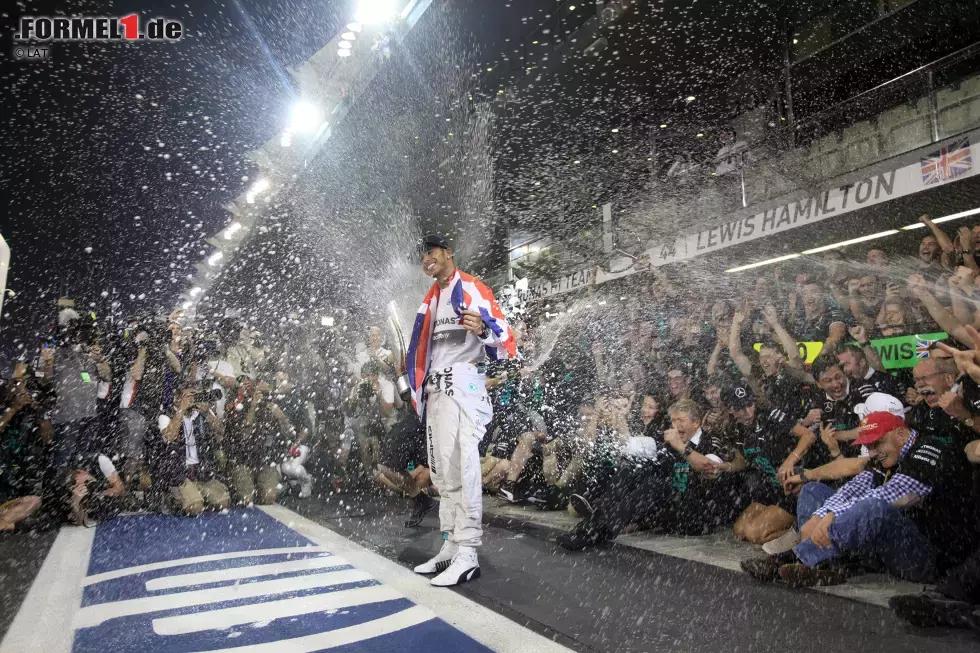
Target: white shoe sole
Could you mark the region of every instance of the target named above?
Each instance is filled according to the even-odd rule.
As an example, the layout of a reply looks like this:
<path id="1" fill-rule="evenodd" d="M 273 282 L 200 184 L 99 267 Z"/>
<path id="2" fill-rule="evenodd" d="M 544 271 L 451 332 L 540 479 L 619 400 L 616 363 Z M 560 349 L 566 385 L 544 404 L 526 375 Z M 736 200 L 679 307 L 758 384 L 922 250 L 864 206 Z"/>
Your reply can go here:
<path id="1" fill-rule="evenodd" d="M 763 551 L 769 555 L 777 555 L 789 551 L 802 541 L 799 534 L 794 528 L 792 528 L 779 537 L 766 543 L 762 547 Z"/>
<path id="2" fill-rule="evenodd" d="M 481 574 L 479 565 L 463 572 L 454 578 L 443 578 L 444 572 L 430 581 L 431 585 L 439 587 L 449 587 L 461 584 L 465 582 L 479 578 Z"/>

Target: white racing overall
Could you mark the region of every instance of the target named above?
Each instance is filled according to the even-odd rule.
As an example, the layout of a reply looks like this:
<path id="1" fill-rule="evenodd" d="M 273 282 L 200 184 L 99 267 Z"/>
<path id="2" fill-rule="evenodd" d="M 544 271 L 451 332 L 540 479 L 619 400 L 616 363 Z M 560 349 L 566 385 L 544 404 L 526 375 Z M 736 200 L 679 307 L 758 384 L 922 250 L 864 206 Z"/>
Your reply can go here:
<path id="1" fill-rule="evenodd" d="M 492 407 L 486 391 L 486 377 L 474 364 L 459 363 L 447 368 L 431 370 L 425 384 L 425 389 L 428 395 L 426 417 L 427 448 L 432 482 L 438 489 L 441 497 L 439 511 L 440 529 L 460 546 L 479 547 L 482 539 L 482 482 L 479 446 L 492 416 Z"/>

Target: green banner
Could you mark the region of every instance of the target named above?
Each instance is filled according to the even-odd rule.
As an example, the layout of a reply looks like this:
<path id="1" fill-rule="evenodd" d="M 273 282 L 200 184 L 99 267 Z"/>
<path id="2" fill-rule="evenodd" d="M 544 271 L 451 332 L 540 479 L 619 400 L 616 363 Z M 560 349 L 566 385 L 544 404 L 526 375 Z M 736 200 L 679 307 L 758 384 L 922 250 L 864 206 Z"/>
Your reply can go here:
<path id="1" fill-rule="evenodd" d="M 931 333 L 894 337 L 871 340 L 871 345 L 878 354 L 886 370 L 900 369 L 913 367 L 920 359 L 929 357 L 928 349 L 937 341 L 946 339 L 948 335 L 944 332 Z M 798 342 L 799 354 L 802 360 L 807 364 L 811 364 L 820 353 L 823 347 L 823 342 Z M 754 348 L 757 352 L 761 347 L 761 343 L 755 343 Z M 855 341 L 848 344 L 857 344 Z"/>
<path id="2" fill-rule="evenodd" d="M 885 368 L 889 370 L 913 367 L 919 360 L 929 357 L 929 348 L 936 342 L 947 338 L 948 334 L 944 332 L 931 333 L 887 338 L 871 340 L 871 345 L 879 355 Z"/>

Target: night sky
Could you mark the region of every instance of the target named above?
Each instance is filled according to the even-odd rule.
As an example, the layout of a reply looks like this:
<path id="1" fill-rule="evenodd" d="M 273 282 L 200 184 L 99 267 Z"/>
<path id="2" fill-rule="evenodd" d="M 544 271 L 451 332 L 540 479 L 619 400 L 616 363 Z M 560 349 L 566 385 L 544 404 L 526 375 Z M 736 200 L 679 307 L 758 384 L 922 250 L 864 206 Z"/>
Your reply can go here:
<path id="1" fill-rule="evenodd" d="M 54 301 L 60 294 L 90 300 L 102 314 L 111 300 L 121 301 L 121 313 L 172 309 L 193 268 L 209 251 L 204 241 L 230 221 L 222 206 L 245 189 L 256 172 L 244 155 L 282 130 L 296 93 L 286 68 L 299 65 L 332 38 L 353 17 L 353 2 L 334 0 L 313 2 L 248 0 L 175 2 L 121 0 L 116 2 L 20 2 L 17 9 L 27 15 L 121 15 L 162 16 L 183 22 L 185 37 L 177 43 L 54 43 L 50 62 L 15 62 L 3 56 L 0 126 L 7 152 L 0 166 L 0 184 L 5 190 L 0 230 L 13 251 L 8 287 L 18 294 L 5 302 L 0 335 L 5 366 L 15 345 L 37 346 L 33 334 L 54 320 Z M 520 19 L 552 5 L 548 0 L 491 3 L 466 0 L 455 5 L 458 33 L 468 44 L 471 58 L 494 58 L 509 38 L 518 38 L 527 26 Z M 17 13 L 4 14 L 4 50 L 10 50 Z"/>
<path id="2" fill-rule="evenodd" d="M 299 65 L 336 35 L 354 15 L 354 0 L 239 0 L 60 2 L 22 0 L 3 20 L 0 66 L 0 194 L 0 231 L 13 250 L 7 297 L 0 325 L 0 375 L 19 346 L 37 347 L 36 335 L 55 319 L 54 299 L 64 294 L 87 302 L 101 315 L 117 300 L 120 315 L 173 309 L 196 264 L 211 252 L 205 241 L 231 220 L 222 207 L 251 184 L 257 172 L 245 155 L 282 131 L 296 93 L 287 69 Z M 306 278 L 304 289 L 320 281 L 304 261 L 324 261 L 337 252 L 317 251 L 304 230 L 342 227 L 330 246 L 336 251 L 347 233 L 364 236 L 358 207 L 377 217 L 373 229 L 404 206 L 428 225 L 449 225 L 467 214 L 466 165 L 474 160 L 474 105 L 466 106 L 467 95 L 495 98 L 499 85 L 514 89 L 514 97 L 496 108 L 491 138 L 495 222 L 535 233 L 582 234 L 596 219 L 592 206 L 607 201 L 627 208 L 649 195 L 654 150 L 710 155 L 717 150 L 716 131 L 750 102 L 766 102 L 783 69 L 782 44 L 789 22 L 826 9 L 833 0 L 785 3 L 774 0 L 651 2 L 604 34 L 610 45 L 602 58 L 579 57 L 547 75 L 525 74 L 523 55 L 530 39 L 549 44 L 540 24 L 555 11 L 556 0 L 435 0 L 411 38 L 417 41 L 411 56 L 394 62 L 309 168 L 303 189 L 269 208 L 278 225 L 301 218 L 288 237 L 251 246 L 257 257 L 302 241 L 307 259 L 285 258 L 282 273 Z M 134 12 L 182 21 L 186 35 L 178 43 L 54 43 L 47 62 L 15 62 L 9 56 L 17 15 L 124 15 Z M 884 42 L 867 45 L 868 56 L 883 57 L 888 65 L 868 59 L 860 75 L 838 75 L 833 56 L 802 72 L 798 112 L 887 79 L 894 71 L 911 69 L 942 49 L 908 47 L 896 58 Z M 929 13 L 934 24 L 927 36 L 955 20 L 957 1 Z M 258 282 L 266 284 L 280 271 L 273 266 L 241 287 L 243 302 Z M 951 35 L 941 47 L 961 47 Z M 483 219 L 471 206 L 467 220 Z M 364 244 L 350 236 L 350 250 Z"/>

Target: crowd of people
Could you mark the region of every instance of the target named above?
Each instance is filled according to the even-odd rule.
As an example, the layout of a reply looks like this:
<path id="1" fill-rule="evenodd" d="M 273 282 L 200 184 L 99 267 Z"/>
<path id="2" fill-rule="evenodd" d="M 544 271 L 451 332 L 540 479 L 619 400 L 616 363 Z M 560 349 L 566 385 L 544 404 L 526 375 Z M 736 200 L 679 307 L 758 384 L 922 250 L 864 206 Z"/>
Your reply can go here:
<path id="1" fill-rule="evenodd" d="M 483 465 L 485 490 L 509 502 L 569 511 L 582 519 L 557 542 L 567 550 L 580 550 L 640 529 L 685 536 L 724 532 L 760 547 L 759 558 L 744 561 L 743 570 L 757 580 L 804 587 L 838 584 L 857 574 L 874 570 L 919 583 L 939 583 L 935 591 L 892 599 L 897 613 L 917 624 L 980 625 L 980 365 L 978 248 L 980 228 L 960 227 L 954 239 L 923 215 L 924 235 L 914 262 L 877 248 L 856 253 L 833 251 L 798 264 L 792 281 L 760 270 L 739 294 L 726 287 L 713 297 L 689 292 L 654 270 L 649 283 L 631 289 L 616 308 L 595 297 L 568 301 L 555 323 L 565 327 L 553 350 L 546 354 L 532 324 L 519 324 L 524 359 L 493 375 L 495 424 Z"/>
<path id="2" fill-rule="evenodd" d="M 914 582 L 939 583 L 923 594 L 893 598 L 897 614 L 919 625 L 980 625 L 975 606 L 980 602 L 980 370 L 980 228 L 961 227 L 954 239 L 925 216 L 927 232 L 912 263 L 875 248 L 857 256 L 831 251 L 790 280 L 762 272 L 739 294 L 694 299 L 657 271 L 614 310 L 594 295 L 573 301 L 555 320 L 540 307 L 512 320 L 522 356 L 488 366 L 486 377 L 494 414 L 480 449 L 484 491 L 508 502 L 568 511 L 582 519 L 557 542 L 567 550 L 585 549 L 638 529 L 693 536 L 723 531 L 762 548 L 742 568 L 756 580 L 806 587 L 843 583 L 853 574 L 876 569 Z M 67 308 L 35 360 L 21 360 L 1 389 L 0 531 L 24 528 L 43 520 L 83 524 L 137 509 L 189 515 L 241 505 L 275 503 L 285 492 L 313 500 L 356 488 L 385 488 L 414 502 L 406 527 L 417 527 L 438 504 L 429 473 L 423 424 L 394 382 L 404 370 L 404 353 L 386 343 L 385 331 L 376 326 L 356 330 L 358 347 L 345 347 L 330 339 L 299 355 L 280 340 L 267 341 L 236 318 L 190 329 L 179 314 L 135 318 L 116 334 Z M 296 358 L 316 370 L 295 373 Z"/>
<path id="3" fill-rule="evenodd" d="M 181 313 L 135 317 L 116 331 L 71 308 L 63 308 L 34 360 L 24 355 L 0 387 L 3 412 L 0 422 L 0 531 L 73 523 L 80 525 L 107 520 L 123 512 L 143 510 L 194 516 L 208 509 L 223 510 L 233 506 L 272 504 L 287 493 L 302 498 L 346 492 L 351 481 L 355 487 L 406 485 L 404 491 L 414 498 L 426 483 L 424 449 L 392 465 L 386 434 L 400 429 L 416 435 L 422 427 L 394 391 L 395 360 L 381 344 L 381 330 L 374 326 L 350 338 L 349 347 L 331 333 L 301 355 L 262 341 L 259 333 L 237 318 L 222 319 L 210 326 L 187 326 Z M 425 494 L 428 510 L 434 501 Z"/>

